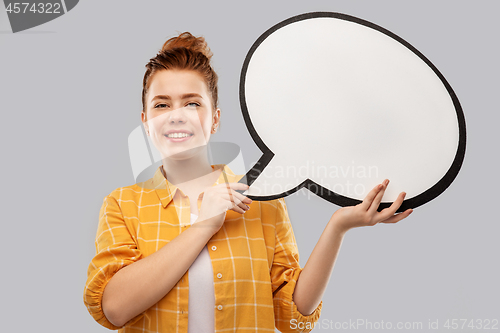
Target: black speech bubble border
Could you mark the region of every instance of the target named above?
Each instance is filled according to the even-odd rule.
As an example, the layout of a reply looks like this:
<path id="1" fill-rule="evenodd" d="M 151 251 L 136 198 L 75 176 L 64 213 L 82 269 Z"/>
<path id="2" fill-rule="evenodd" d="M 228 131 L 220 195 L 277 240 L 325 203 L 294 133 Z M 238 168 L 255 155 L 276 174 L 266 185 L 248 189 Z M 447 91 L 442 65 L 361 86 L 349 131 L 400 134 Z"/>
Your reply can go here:
<path id="1" fill-rule="evenodd" d="M 462 108 L 456 95 L 448 82 L 435 66 L 420 52 L 405 40 L 384 28 L 365 20 L 345 14 L 333 12 L 310 12 L 291 17 L 273 26 L 263 33 L 253 44 L 246 56 L 241 71 L 239 93 L 241 107 L 245 123 L 252 138 L 263 154 L 259 160 L 247 173 L 245 178 L 248 185 L 252 184 L 273 158 L 274 154 L 266 145 L 260 137 L 252 124 L 246 104 L 245 93 L 245 81 L 249 63 L 255 51 L 266 38 L 279 29 L 293 23 L 308 19 L 324 17 L 340 19 L 360 24 L 378 31 L 392 38 L 406 47 L 420 58 L 430 67 L 443 83 L 453 102 L 457 116 L 459 128 L 459 138 L 458 145 L 454 160 L 451 166 L 444 176 L 434 185 L 422 193 L 403 202 L 396 212 L 402 212 L 409 208 L 416 208 L 434 199 L 446 190 L 458 175 L 465 156 L 466 144 L 466 129 L 465 118 Z M 294 188 L 276 195 L 266 196 L 247 196 L 253 200 L 264 201 L 273 200 L 290 195 L 304 187 L 326 200 L 342 207 L 358 205 L 362 201 L 340 195 L 323 187 L 310 179 L 306 179 Z M 393 202 L 382 202 L 378 208 L 378 212 L 390 206 Z"/>

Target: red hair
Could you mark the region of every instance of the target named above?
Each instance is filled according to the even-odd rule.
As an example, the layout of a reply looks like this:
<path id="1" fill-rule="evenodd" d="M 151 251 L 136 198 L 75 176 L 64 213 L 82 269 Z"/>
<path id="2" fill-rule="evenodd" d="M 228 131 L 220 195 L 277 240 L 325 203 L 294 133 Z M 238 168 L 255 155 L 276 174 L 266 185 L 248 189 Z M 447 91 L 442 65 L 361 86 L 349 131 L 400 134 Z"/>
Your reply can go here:
<path id="1" fill-rule="evenodd" d="M 188 32 L 183 32 L 179 36 L 170 38 L 166 41 L 156 57 L 150 59 L 149 63 L 145 67 L 147 68 L 144 76 L 142 96 L 143 112 L 146 113 L 146 96 L 153 76 L 157 71 L 174 69 L 183 70 L 193 70 L 200 74 L 204 79 L 212 99 L 213 110 L 216 110 L 218 106 L 218 77 L 211 66 L 210 61 L 212 53 L 203 37 L 196 37 Z"/>

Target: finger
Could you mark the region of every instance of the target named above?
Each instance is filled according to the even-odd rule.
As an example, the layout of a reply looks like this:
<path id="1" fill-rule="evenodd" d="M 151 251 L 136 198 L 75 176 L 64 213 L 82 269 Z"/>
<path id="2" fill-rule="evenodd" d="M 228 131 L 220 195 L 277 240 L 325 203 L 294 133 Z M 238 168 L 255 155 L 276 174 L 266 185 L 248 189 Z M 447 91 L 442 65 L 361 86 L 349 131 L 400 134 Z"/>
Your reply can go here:
<path id="1" fill-rule="evenodd" d="M 243 202 L 247 204 L 253 203 L 252 199 L 251 199 L 232 189 L 229 190 L 221 188 L 217 192 L 219 196 L 227 200 L 237 203 Z"/>
<path id="2" fill-rule="evenodd" d="M 239 199 L 235 197 L 237 196 L 233 194 L 230 198 L 229 195 L 226 195 L 226 201 L 228 206 L 227 210 L 232 210 L 238 213 L 242 214 L 249 210 L 251 208 Z M 246 199 L 238 193 L 236 194 L 243 198 L 241 199 Z M 234 200 L 230 202 L 229 198 Z"/>
<path id="3" fill-rule="evenodd" d="M 231 209 L 234 211 L 235 211 L 242 214 L 246 212 L 250 209 L 250 206 L 249 206 L 242 202 L 240 202 L 238 203 L 233 205 Z"/>
<path id="4" fill-rule="evenodd" d="M 246 204 L 249 204 L 253 202 L 253 200 L 240 193 L 233 190 L 233 196 L 240 202 L 242 202 Z"/>
<path id="5" fill-rule="evenodd" d="M 243 214 L 247 211 L 243 209 L 240 206 L 236 205 L 234 206 L 231 209 L 229 209 L 238 213 Z"/>
<path id="6" fill-rule="evenodd" d="M 250 204 L 252 201 L 251 199 L 247 198 L 239 193 L 237 192 L 233 192 L 232 195 L 226 194 L 222 194 L 221 198 L 222 198 L 227 201 L 228 201 L 231 206 L 231 208 L 237 206 L 244 210 L 245 211 L 249 210 L 250 208 L 246 203 Z"/>
<path id="7" fill-rule="evenodd" d="M 407 209 L 407 210 L 401 213 L 393 215 L 393 216 L 383 221 L 380 222 L 382 223 L 395 223 L 409 216 L 413 211 L 413 209 Z"/>
<path id="8" fill-rule="evenodd" d="M 389 182 L 388 178 L 387 180 L 386 178 L 382 184 L 382 187 L 376 195 L 371 204 L 368 210 L 369 214 L 375 214 L 379 206 L 384 194 Z"/>
<path id="9" fill-rule="evenodd" d="M 238 207 L 242 209 L 243 209 L 243 211 L 247 212 L 250 208 L 251 207 L 243 202 L 241 202 L 237 204 Z"/>
<path id="10" fill-rule="evenodd" d="M 362 207 L 366 210 L 368 210 L 372 202 L 383 186 L 384 185 L 380 184 L 376 186 L 367 194 L 367 195 L 363 201 L 360 205 Z"/>
<path id="11" fill-rule="evenodd" d="M 249 187 L 249 185 L 242 183 L 227 182 L 217 185 L 217 187 L 229 188 L 235 190 L 247 190 Z"/>
<path id="12" fill-rule="evenodd" d="M 399 208 L 403 202 L 406 195 L 406 193 L 405 192 L 401 192 L 398 196 L 398 197 L 393 203 L 390 207 L 386 208 L 380 212 L 376 219 L 379 221 L 383 221 L 389 218 L 394 215 Z"/>
<path id="13" fill-rule="evenodd" d="M 219 184 L 220 187 L 226 188 L 225 189 L 230 195 L 231 196 L 236 194 L 234 193 L 238 193 L 237 190 L 244 191 L 248 189 L 250 187 L 246 184 L 242 183 L 235 183 L 225 182 L 227 183 Z M 231 202 L 235 200 L 231 198 Z"/>

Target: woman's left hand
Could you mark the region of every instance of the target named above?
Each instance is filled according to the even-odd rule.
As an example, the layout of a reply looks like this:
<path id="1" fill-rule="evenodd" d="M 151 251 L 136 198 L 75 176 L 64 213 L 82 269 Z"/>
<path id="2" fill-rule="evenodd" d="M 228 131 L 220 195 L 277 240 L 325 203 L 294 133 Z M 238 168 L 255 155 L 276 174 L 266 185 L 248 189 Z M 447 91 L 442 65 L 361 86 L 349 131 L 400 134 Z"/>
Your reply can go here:
<path id="1" fill-rule="evenodd" d="M 397 210 L 401 205 L 406 194 L 402 191 L 390 207 L 386 208 L 379 212 L 377 210 L 390 180 L 386 179 L 383 183 L 378 185 L 369 192 L 363 201 L 363 202 L 355 206 L 344 207 L 336 211 L 331 218 L 330 222 L 335 224 L 340 231 L 345 232 L 352 228 L 364 226 L 372 226 L 380 222 L 385 223 L 395 223 L 407 217 L 414 210 L 410 209 L 398 214 L 395 214 Z"/>

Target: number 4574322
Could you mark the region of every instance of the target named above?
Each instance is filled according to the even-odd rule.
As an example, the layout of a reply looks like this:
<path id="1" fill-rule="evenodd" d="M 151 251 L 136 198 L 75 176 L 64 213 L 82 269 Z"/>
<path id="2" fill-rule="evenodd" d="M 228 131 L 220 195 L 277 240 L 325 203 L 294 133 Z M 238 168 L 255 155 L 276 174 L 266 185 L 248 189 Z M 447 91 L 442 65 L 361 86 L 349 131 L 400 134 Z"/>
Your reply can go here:
<path id="1" fill-rule="evenodd" d="M 36 14 L 61 14 L 61 5 L 58 3 L 45 3 L 39 2 L 41 3 L 9 3 L 6 8 L 6 12 L 10 14 L 10 13 L 19 14 L 31 13 Z"/>

